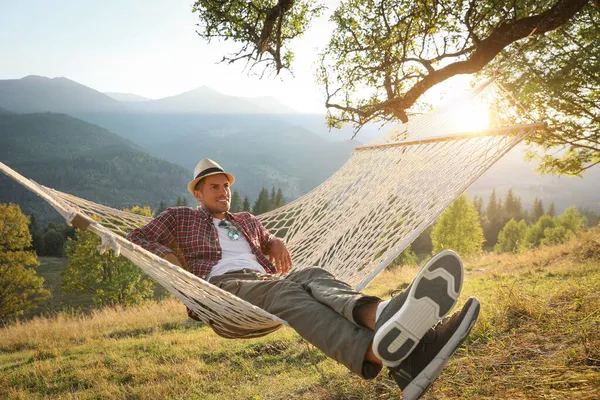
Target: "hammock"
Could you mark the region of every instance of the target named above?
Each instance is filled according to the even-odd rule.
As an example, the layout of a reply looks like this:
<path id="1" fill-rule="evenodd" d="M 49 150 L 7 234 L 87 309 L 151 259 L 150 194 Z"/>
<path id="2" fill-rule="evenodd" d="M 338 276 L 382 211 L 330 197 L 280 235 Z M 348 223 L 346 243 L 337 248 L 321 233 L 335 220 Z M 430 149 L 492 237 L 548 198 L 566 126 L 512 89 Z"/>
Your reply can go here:
<path id="1" fill-rule="evenodd" d="M 297 269 L 312 266 L 322 267 L 361 291 L 485 171 L 513 147 L 538 129 L 545 128 L 543 123 L 523 123 L 510 98 L 498 84 L 488 82 L 479 89 L 435 111 L 411 118 L 409 122 L 356 149 L 349 160 L 330 178 L 311 192 L 283 207 L 259 216 L 262 223 L 274 234 L 285 239 Z M 101 251 L 111 248 L 130 260 L 184 303 L 220 335 L 226 337 L 252 337 L 261 336 L 287 324 L 285 321 L 207 282 L 128 241 L 124 236 L 130 230 L 148 223 L 151 218 L 125 212 L 98 204 L 43 186 L 25 178 L 1 162 L 0 169 L 51 204 L 69 223 L 92 231 L 102 238 Z M 485 129 L 476 126 L 464 127 L 462 123 L 474 120 L 483 113 L 489 116 Z M 468 112 L 464 119 L 456 118 Z"/>

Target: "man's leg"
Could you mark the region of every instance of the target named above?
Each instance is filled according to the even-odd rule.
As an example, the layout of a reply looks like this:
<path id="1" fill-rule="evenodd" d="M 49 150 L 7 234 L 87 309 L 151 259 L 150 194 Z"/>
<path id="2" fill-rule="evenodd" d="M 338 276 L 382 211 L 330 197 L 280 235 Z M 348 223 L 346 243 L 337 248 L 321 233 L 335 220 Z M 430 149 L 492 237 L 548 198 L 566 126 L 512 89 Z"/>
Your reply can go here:
<path id="1" fill-rule="evenodd" d="M 366 295 L 357 291 L 346 283 L 338 280 L 329 272 L 321 268 L 315 267 L 307 268 L 289 273 L 284 279 L 298 283 L 314 298 L 321 303 L 328 306 L 352 322 L 371 329 L 375 329 L 375 313 L 377 306 L 382 300 L 378 297 Z"/>
<path id="2" fill-rule="evenodd" d="M 251 272 L 234 272 L 211 278 L 211 283 L 285 320 L 305 339 L 330 357 L 344 365 L 349 369 L 364 378 L 371 379 L 379 373 L 381 366 L 367 360 L 367 355 L 372 353 L 373 330 L 355 324 L 328 305 L 322 303 L 316 299 L 300 284 L 290 279 L 283 279 Z M 341 302 L 340 310 L 344 310 L 351 306 Z M 347 299 L 347 302 L 356 304 L 356 300 Z"/>

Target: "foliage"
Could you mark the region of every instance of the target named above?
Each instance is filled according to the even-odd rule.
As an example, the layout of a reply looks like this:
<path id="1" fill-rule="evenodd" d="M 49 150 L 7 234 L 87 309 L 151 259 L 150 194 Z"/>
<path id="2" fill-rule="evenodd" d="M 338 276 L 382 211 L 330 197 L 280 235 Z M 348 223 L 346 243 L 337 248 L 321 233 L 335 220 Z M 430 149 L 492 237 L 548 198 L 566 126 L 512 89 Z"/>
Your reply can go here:
<path id="1" fill-rule="evenodd" d="M 529 214 L 530 222 L 534 223 L 538 221 L 540 217 L 541 217 L 546 214 L 544 210 L 544 207 L 541 199 L 537 198 L 535 198 L 530 215 Z"/>
<path id="2" fill-rule="evenodd" d="M 153 291 L 153 282 L 136 266 L 121 256 L 116 256 L 111 250 L 101 255 L 97 248 L 100 244 L 100 240 L 94 233 L 87 231 L 78 231 L 73 239 L 69 239 L 66 244 L 66 253 L 69 260 L 69 266 L 62 274 L 63 281 L 61 287 L 63 291 L 70 293 L 88 293 L 92 295 L 93 302 L 98 305 L 123 306 L 135 304 L 152 297 Z"/>
<path id="3" fill-rule="evenodd" d="M 244 198 L 244 200 L 242 206 L 242 211 L 246 211 L 249 212 L 251 211 L 251 207 L 249 197 L 246 195 Z"/>
<path id="4" fill-rule="evenodd" d="M 28 229 L 29 220 L 21 211 L 19 206 L 11 204 L 0 204 L 0 321 L 6 321 L 34 308 L 49 297 L 49 292 L 43 288 L 43 279 L 37 276 L 36 269 L 38 264 L 35 252 L 25 250 L 31 246 L 31 236 Z"/>
<path id="5" fill-rule="evenodd" d="M 396 266 L 407 265 L 416 265 L 419 261 L 410 244 L 406 249 L 399 254 L 392 262 L 388 268 L 392 268 Z"/>
<path id="6" fill-rule="evenodd" d="M 319 16 L 323 7 L 314 0 L 255 0 L 251 1 L 233 0 L 229 1 L 213 0 L 199 0 L 194 3 L 192 11 L 198 14 L 200 21 L 198 35 L 209 41 L 215 39 L 231 40 L 242 45 L 236 53 L 224 56 L 222 61 L 230 63 L 240 60 L 244 60 L 252 66 L 262 62 L 267 64 L 267 68 L 272 67 L 278 73 L 283 69 L 289 69 L 293 58 L 293 54 L 289 47 L 289 42 L 293 39 L 302 35 L 308 27 L 311 20 Z"/>
<path id="7" fill-rule="evenodd" d="M 230 212 L 234 213 L 238 212 L 243 211 L 243 206 L 240 194 L 238 190 L 234 190 L 232 194 L 230 206 Z"/>
<path id="8" fill-rule="evenodd" d="M 558 224 L 557 218 L 553 218 L 547 215 L 543 215 L 536 223 L 528 227 L 527 231 L 525 235 L 525 244 L 527 248 L 532 248 L 540 246 L 542 243 L 542 241 L 545 237 L 546 230 L 555 228 Z"/>
<path id="9" fill-rule="evenodd" d="M 498 243 L 494 246 L 494 250 L 499 253 L 509 252 L 516 253 L 523 248 L 525 235 L 527 228 L 525 221 L 521 219 L 518 223 L 515 219 L 511 219 L 500 232 L 498 238 Z"/>
<path id="10" fill-rule="evenodd" d="M 37 224 L 37 220 L 34 215 L 30 217 L 33 223 L 29 226 L 29 230 L 32 236 L 32 247 L 38 256 L 64 257 L 64 244 L 68 238 L 72 238 L 74 236 L 75 232 L 74 228 L 64 223 L 60 224 L 50 223 L 43 229 Z"/>
<path id="11" fill-rule="evenodd" d="M 506 221 L 506 218 L 504 214 L 504 209 L 502 204 L 502 200 L 497 198 L 495 188 L 491 194 L 485 213 L 485 217 L 483 225 L 483 230 L 487 245 L 492 246 L 497 242 L 499 233 Z"/>
<path id="12" fill-rule="evenodd" d="M 555 245 L 559 244 L 564 243 L 574 237 L 574 233 L 562 225 L 557 225 L 557 226 L 544 229 L 544 236 L 539 243 L 544 246 L 551 245 Z"/>
<path id="13" fill-rule="evenodd" d="M 150 217 L 154 216 L 153 215 L 151 208 L 148 206 L 141 207 L 136 205 L 131 208 L 125 208 L 124 211 L 135 214 Z"/>
<path id="14" fill-rule="evenodd" d="M 398 120 L 407 122 L 407 112 L 429 88 L 457 75 L 481 72 L 489 76 L 504 72 L 500 79 L 538 120 L 549 122 L 549 129 L 534 136 L 531 140 L 548 150 L 542 158 L 541 169 L 547 172 L 577 174 L 600 161 L 600 108 L 598 98 L 600 81 L 600 13 L 598 0 L 524 0 L 512 2 L 447 0 L 438 1 L 378 0 L 341 0 L 331 17 L 334 31 L 320 57 L 318 80 L 325 92 L 329 127 L 338 127 L 345 123 L 352 123 L 357 131 L 368 122 Z M 279 49 L 301 34 L 326 1 L 223 1 L 201 0 L 192 9 L 200 15 L 201 36 L 208 40 L 214 37 L 235 41 L 243 47 L 238 53 L 223 59 L 229 62 L 243 59 L 258 61 L 263 52 L 273 55 L 272 42 Z M 272 39 L 273 23 L 296 24 L 291 34 Z M 289 66 L 290 59 L 283 61 L 274 56 L 265 62 L 276 71 Z"/>
<path id="15" fill-rule="evenodd" d="M 534 151 L 529 151 L 529 157 L 541 159 L 540 170 L 547 173 L 577 175 L 594 165 L 600 162 L 600 59 L 598 55 L 600 51 L 600 2 L 595 1 L 596 8 L 587 5 L 569 21 L 558 29 L 541 36 L 535 35 L 521 45 L 514 46 L 501 57 L 495 67 L 506 68 L 506 73 L 500 78 L 524 105 L 535 119 L 549 123 L 547 130 L 534 135 L 530 140 L 548 151 L 539 157 Z"/>
<path id="16" fill-rule="evenodd" d="M 433 251 L 437 252 L 444 249 L 452 249 L 462 256 L 467 256 L 480 253 L 484 240 L 483 232 L 479 222 L 479 218 L 473 205 L 464 193 L 449 207 L 441 215 L 433 228 L 431 236 L 433 245 Z"/>
<path id="17" fill-rule="evenodd" d="M 574 234 L 586 227 L 587 223 L 586 218 L 582 215 L 578 209 L 573 206 L 569 206 L 565 211 L 560 217 L 559 222 L 561 226 L 570 231 Z"/>
<path id="18" fill-rule="evenodd" d="M 286 204 L 282 191 L 280 188 L 276 190 L 273 186 L 271 192 L 267 189 L 263 187 L 259 193 L 258 197 L 254 204 L 252 211 L 253 214 L 258 215 L 262 214 L 280 207 Z"/>

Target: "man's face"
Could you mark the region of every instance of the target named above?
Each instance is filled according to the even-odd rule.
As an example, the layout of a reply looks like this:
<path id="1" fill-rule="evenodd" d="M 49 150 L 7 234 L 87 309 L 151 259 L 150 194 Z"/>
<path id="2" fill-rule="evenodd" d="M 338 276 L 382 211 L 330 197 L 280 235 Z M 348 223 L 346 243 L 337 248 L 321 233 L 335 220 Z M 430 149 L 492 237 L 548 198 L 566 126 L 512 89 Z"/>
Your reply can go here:
<path id="1" fill-rule="evenodd" d="M 230 184 L 225 174 L 218 174 L 216 175 L 211 175 L 205 178 L 204 179 L 204 183 L 197 186 L 196 190 L 194 190 L 194 197 L 201 203 L 203 207 L 211 213 L 214 217 L 221 218 L 225 217 L 225 212 L 229 210 L 231 197 Z"/>

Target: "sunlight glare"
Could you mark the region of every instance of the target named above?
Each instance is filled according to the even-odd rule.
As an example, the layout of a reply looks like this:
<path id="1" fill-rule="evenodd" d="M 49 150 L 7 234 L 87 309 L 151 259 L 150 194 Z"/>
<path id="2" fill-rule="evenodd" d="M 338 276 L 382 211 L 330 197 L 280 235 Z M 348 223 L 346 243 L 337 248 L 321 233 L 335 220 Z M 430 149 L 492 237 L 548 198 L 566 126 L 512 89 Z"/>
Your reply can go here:
<path id="1" fill-rule="evenodd" d="M 477 101 L 468 101 L 455 108 L 456 112 L 452 115 L 453 122 L 457 132 L 464 133 L 482 131 L 490 128 L 490 117 L 488 104 Z"/>

